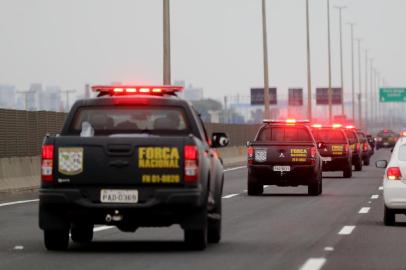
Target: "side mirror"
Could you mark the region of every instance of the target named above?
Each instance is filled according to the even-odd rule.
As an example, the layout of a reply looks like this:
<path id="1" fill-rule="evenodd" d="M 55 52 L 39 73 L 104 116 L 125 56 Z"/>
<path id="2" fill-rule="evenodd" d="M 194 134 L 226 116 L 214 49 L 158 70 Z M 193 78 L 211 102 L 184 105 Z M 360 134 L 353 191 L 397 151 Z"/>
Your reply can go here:
<path id="1" fill-rule="evenodd" d="M 318 149 L 323 149 L 327 148 L 327 145 L 323 142 L 318 142 L 317 145 Z"/>
<path id="2" fill-rule="evenodd" d="M 226 133 L 213 133 L 212 136 L 212 147 L 217 148 L 226 147 L 229 143 L 229 139 Z"/>
<path id="3" fill-rule="evenodd" d="M 378 162 L 377 160 L 375 164 L 377 168 L 380 168 L 385 169 L 388 165 L 388 161 L 386 160 L 379 160 Z"/>

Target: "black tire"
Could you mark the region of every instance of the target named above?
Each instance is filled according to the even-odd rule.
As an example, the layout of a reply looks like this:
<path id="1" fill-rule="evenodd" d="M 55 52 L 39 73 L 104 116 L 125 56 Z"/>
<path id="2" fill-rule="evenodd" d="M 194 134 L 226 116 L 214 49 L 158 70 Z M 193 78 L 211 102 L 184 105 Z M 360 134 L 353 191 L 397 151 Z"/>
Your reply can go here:
<path id="1" fill-rule="evenodd" d="M 71 238 L 73 242 L 78 243 L 90 243 L 93 239 L 93 225 L 73 225 L 71 231 Z"/>
<path id="2" fill-rule="evenodd" d="M 263 185 L 261 184 L 256 183 L 255 179 L 249 176 L 248 179 L 248 183 L 247 192 L 248 196 L 258 196 L 263 194 Z"/>
<path id="3" fill-rule="evenodd" d="M 201 229 L 185 229 L 184 232 L 184 236 L 185 242 L 188 248 L 192 250 L 203 250 L 207 247 L 208 239 L 208 233 L 207 224 L 204 224 L 203 228 Z"/>
<path id="4" fill-rule="evenodd" d="M 345 169 L 344 171 L 343 169 L 343 178 L 351 178 L 352 176 L 352 165 L 350 164 L 348 164 Z"/>
<path id="5" fill-rule="evenodd" d="M 354 164 L 354 167 L 355 171 L 362 171 L 362 161 L 359 157 L 358 160 L 357 158 Z"/>
<path id="6" fill-rule="evenodd" d="M 390 209 L 385 206 L 384 209 L 384 225 L 387 226 L 394 226 L 396 221 L 395 216 L 395 212 L 391 209 Z"/>
<path id="7" fill-rule="evenodd" d="M 44 243 L 47 250 L 54 251 L 63 251 L 67 249 L 69 244 L 69 231 L 67 230 L 56 231 L 54 230 L 44 230 Z"/>
<path id="8" fill-rule="evenodd" d="M 217 195 L 217 200 L 216 205 L 212 212 L 212 216 L 214 217 L 208 217 L 208 242 L 211 243 L 219 243 L 221 239 L 222 231 L 222 196 L 221 192 L 218 197 Z"/>
<path id="9" fill-rule="evenodd" d="M 322 192 L 322 173 L 320 172 L 314 177 L 313 177 L 311 182 L 308 186 L 308 195 L 311 196 L 317 196 L 321 194 Z"/>
<path id="10" fill-rule="evenodd" d="M 364 160 L 364 166 L 369 166 L 370 164 L 370 157 L 368 157 L 368 158 Z"/>

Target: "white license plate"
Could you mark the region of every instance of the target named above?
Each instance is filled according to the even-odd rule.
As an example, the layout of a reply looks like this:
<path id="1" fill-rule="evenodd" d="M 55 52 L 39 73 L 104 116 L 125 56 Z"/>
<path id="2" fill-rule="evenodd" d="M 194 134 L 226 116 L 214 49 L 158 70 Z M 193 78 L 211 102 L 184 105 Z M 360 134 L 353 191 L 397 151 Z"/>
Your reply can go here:
<path id="1" fill-rule="evenodd" d="M 273 169 L 273 171 L 278 172 L 287 172 L 291 171 L 291 167 L 289 166 L 274 166 Z"/>
<path id="2" fill-rule="evenodd" d="M 138 201 L 138 190 L 116 190 L 102 189 L 100 195 L 100 201 L 103 203 L 137 203 Z"/>
<path id="3" fill-rule="evenodd" d="M 332 157 L 322 157 L 322 160 L 325 162 L 331 162 L 332 161 Z"/>

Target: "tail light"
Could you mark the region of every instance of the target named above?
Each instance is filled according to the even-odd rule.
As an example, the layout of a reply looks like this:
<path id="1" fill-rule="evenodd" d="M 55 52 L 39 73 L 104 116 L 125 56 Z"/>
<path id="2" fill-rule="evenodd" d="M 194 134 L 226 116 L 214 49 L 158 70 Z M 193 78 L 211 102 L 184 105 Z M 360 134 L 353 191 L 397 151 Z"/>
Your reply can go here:
<path id="1" fill-rule="evenodd" d="M 184 148 L 184 173 L 185 177 L 184 179 L 186 183 L 196 183 L 198 179 L 198 151 L 196 146 L 192 145 L 185 145 Z"/>
<path id="2" fill-rule="evenodd" d="M 53 174 L 54 154 L 54 146 L 52 145 L 43 145 L 42 147 L 42 151 L 41 172 L 41 178 L 43 182 L 48 183 L 53 181 Z"/>
<path id="3" fill-rule="evenodd" d="M 387 170 L 387 178 L 390 180 L 401 180 L 402 176 L 401 172 L 399 167 L 389 167 Z"/>
<path id="4" fill-rule="evenodd" d="M 317 148 L 315 147 L 311 147 L 310 151 L 311 157 L 311 158 L 315 158 L 317 153 Z"/>
<path id="5" fill-rule="evenodd" d="M 345 154 L 348 154 L 349 152 L 350 147 L 349 144 L 345 144 L 344 148 Z"/>
<path id="6" fill-rule="evenodd" d="M 365 142 L 363 145 L 363 149 L 365 152 L 368 151 L 368 142 Z"/>
<path id="7" fill-rule="evenodd" d="M 248 164 L 252 164 L 254 157 L 254 148 L 251 146 L 250 145 L 247 149 L 248 163 Z"/>
<path id="8" fill-rule="evenodd" d="M 361 147 L 360 143 L 357 143 L 356 146 L 356 151 L 359 152 L 360 152 L 361 148 Z"/>

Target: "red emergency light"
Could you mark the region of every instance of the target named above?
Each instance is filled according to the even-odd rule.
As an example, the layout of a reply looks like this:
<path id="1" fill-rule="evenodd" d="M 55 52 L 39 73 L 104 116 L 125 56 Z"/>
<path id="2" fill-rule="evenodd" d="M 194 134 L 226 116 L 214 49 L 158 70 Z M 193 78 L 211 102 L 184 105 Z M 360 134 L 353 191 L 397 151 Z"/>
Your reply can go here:
<path id="1" fill-rule="evenodd" d="M 332 127 L 335 128 L 342 128 L 342 124 L 333 124 Z"/>
<path id="2" fill-rule="evenodd" d="M 311 122 L 308 120 L 299 120 L 293 119 L 279 120 L 275 120 L 265 119 L 264 118 L 263 123 L 270 124 L 286 124 L 290 125 L 301 124 L 307 124 Z"/>
<path id="3" fill-rule="evenodd" d="M 322 128 L 323 127 L 322 124 L 313 124 L 312 127 L 315 128 Z"/>
<path id="4" fill-rule="evenodd" d="M 351 125 L 348 125 L 344 128 L 349 129 L 355 129 L 355 126 Z"/>
<path id="5" fill-rule="evenodd" d="M 183 86 L 167 86 L 169 85 L 161 86 L 141 86 L 127 85 L 109 86 L 101 85 L 92 86 L 92 91 L 99 93 L 99 96 L 109 95 L 113 96 L 126 95 L 134 95 L 138 94 L 145 95 L 163 95 L 165 94 L 170 95 L 174 95 L 178 92 L 183 90 Z"/>

